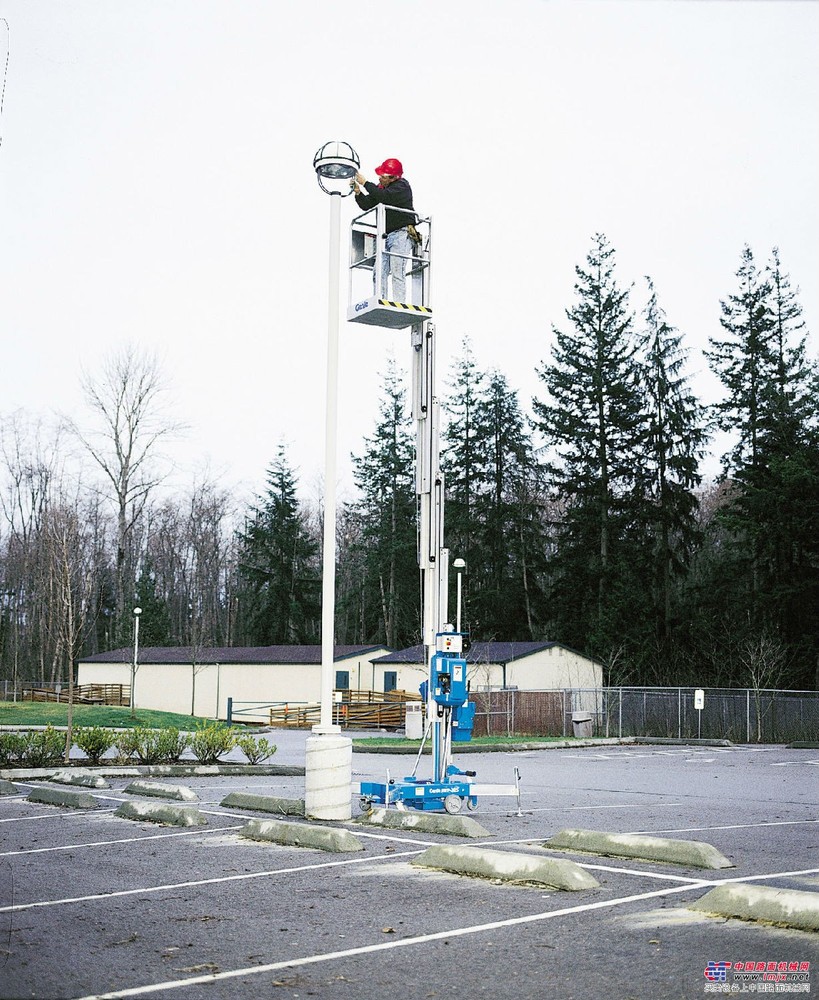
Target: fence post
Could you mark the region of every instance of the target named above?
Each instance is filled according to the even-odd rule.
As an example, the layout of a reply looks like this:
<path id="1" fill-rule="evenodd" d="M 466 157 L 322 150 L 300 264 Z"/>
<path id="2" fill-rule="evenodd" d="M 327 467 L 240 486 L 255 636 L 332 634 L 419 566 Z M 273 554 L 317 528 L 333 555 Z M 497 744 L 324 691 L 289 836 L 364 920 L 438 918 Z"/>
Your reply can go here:
<path id="1" fill-rule="evenodd" d="M 228 725 L 232 725 L 232 717 L 233 701 L 232 697 L 227 697 L 227 711 L 226 720 Z"/>

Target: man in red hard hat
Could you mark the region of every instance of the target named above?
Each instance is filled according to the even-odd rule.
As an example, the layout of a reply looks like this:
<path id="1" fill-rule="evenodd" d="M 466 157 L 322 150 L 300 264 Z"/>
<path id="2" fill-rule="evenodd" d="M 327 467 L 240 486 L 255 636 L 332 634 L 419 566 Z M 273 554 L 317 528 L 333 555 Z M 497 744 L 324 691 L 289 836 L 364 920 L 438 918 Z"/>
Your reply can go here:
<path id="1" fill-rule="evenodd" d="M 388 158 L 374 169 L 380 180 L 377 185 L 368 181 L 360 172 L 356 174 L 353 184 L 356 202 L 365 212 L 380 204 L 387 206 L 385 228 L 385 251 L 382 256 L 382 268 L 380 294 L 387 297 L 387 275 L 391 274 L 393 301 L 406 302 L 406 286 L 405 275 L 407 262 L 412 256 L 414 242 L 407 227 L 414 227 L 416 221 L 411 187 L 403 175 L 403 166 L 397 158 Z"/>

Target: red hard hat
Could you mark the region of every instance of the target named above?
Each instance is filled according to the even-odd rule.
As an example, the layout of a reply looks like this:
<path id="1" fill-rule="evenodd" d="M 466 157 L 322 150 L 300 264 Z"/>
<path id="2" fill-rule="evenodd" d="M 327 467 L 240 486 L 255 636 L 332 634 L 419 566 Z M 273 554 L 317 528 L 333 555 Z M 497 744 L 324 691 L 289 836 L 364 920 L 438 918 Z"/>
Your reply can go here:
<path id="1" fill-rule="evenodd" d="M 375 167 L 375 173 L 380 176 L 385 174 L 387 175 L 401 177 L 403 176 L 403 167 L 400 161 L 395 158 L 388 158 L 379 166 Z"/>

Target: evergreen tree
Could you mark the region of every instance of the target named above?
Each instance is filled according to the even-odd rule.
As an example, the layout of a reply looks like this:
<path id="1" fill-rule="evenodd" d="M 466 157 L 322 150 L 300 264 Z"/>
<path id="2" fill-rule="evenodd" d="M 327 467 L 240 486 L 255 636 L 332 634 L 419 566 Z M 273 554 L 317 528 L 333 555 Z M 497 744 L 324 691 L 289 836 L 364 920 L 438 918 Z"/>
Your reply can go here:
<path id="1" fill-rule="evenodd" d="M 363 454 L 354 458 L 355 476 L 360 498 L 346 513 L 357 526 L 355 549 L 359 554 L 358 563 L 362 577 L 359 587 L 350 589 L 355 601 L 359 604 L 360 641 L 381 642 L 391 648 L 417 643 L 420 630 L 420 605 L 416 539 L 416 503 L 411 425 L 406 410 L 406 390 L 392 358 L 386 371 L 375 431 L 365 442 Z"/>
<path id="2" fill-rule="evenodd" d="M 537 468 L 529 432 L 515 392 L 511 390 L 504 374 L 493 370 L 487 377 L 485 393 L 478 403 L 478 424 L 486 430 L 489 447 L 485 481 L 476 492 L 477 530 L 479 553 L 470 569 L 468 593 L 472 595 L 472 609 L 481 625 L 481 636 L 510 640 L 534 639 L 538 618 L 537 610 L 542 604 L 539 584 L 542 568 L 542 556 L 545 546 L 538 509 Z"/>
<path id="3" fill-rule="evenodd" d="M 728 395 L 715 407 L 719 428 L 737 434 L 737 442 L 725 460 L 727 467 L 757 467 L 761 461 L 760 447 L 765 409 L 765 396 L 771 392 L 774 359 L 773 348 L 774 330 L 770 302 L 771 287 L 767 276 L 757 268 L 751 248 L 746 245 L 743 250 L 741 264 L 736 273 L 739 285 L 738 291 L 721 302 L 722 315 L 720 319 L 725 335 L 722 339 L 709 338 L 712 350 L 705 352 L 711 367 L 725 386 Z"/>
<path id="4" fill-rule="evenodd" d="M 156 646 L 171 646 L 171 618 L 167 603 L 158 591 L 156 574 L 150 557 L 146 556 L 142 563 L 140 574 L 136 582 L 135 604 L 143 610 L 140 617 L 140 641 L 143 647 Z"/>
<path id="5" fill-rule="evenodd" d="M 558 550 L 553 561 L 550 605 L 554 630 L 563 640 L 596 655 L 613 659 L 635 622 L 635 608 L 644 604 L 646 552 L 625 548 L 627 530 L 635 517 L 635 496 L 644 478 L 646 419 L 640 385 L 639 342 L 628 300 L 629 291 L 618 286 L 614 274 L 614 251 L 603 234 L 595 236 L 585 269 L 577 266 L 576 303 L 567 313 L 570 330 L 553 329 L 555 340 L 551 360 L 537 371 L 547 390 L 547 398 L 533 400 L 537 424 L 551 453 L 547 468 L 565 509 L 558 531 Z"/>
<path id="6" fill-rule="evenodd" d="M 284 446 L 280 445 L 267 475 L 268 490 L 252 508 L 245 531 L 239 535 L 239 614 L 241 642 L 251 645 L 259 645 L 316 642 L 320 631 L 320 579 L 317 566 L 318 543 L 308 529 L 305 516 L 300 508 L 296 493 L 297 481 L 288 461 Z"/>
<path id="7" fill-rule="evenodd" d="M 648 415 L 648 435 L 646 445 L 647 495 L 652 546 L 654 593 L 654 614 L 660 655 L 666 660 L 672 631 L 672 604 L 675 592 L 675 582 L 684 579 L 700 534 L 697 521 L 697 503 L 695 491 L 702 480 L 698 470 L 707 437 L 705 411 L 692 392 L 684 369 L 687 353 L 682 347 L 682 336 L 668 324 L 665 314 L 658 304 L 653 283 L 648 279 L 649 299 L 644 312 L 646 357 L 643 381 Z"/>
<path id="8" fill-rule="evenodd" d="M 490 470 L 491 428 L 486 424 L 487 410 L 482 404 L 487 375 L 478 368 L 469 339 L 465 337 L 460 356 L 453 362 L 448 388 L 442 404 L 446 422 L 442 437 L 442 467 L 445 476 L 446 506 L 445 539 L 454 556 L 465 559 L 469 572 L 466 584 L 470 586 L 481 560 L 479 518 L 480 497 L 487 490 Z"/>
<path id="9" fill-rule="evenodd" d="M 718 406 L 725 427 L 734 424 L 739 442 L 725 459 L 725 474 L 734 481 L 730 500 L 719 510 L 719 522 L 729 538 L 724 558 L 734 566 L 734 592 L 722 605 L 734 608 L 733 627 L 753 642 L 765 637 L 782 643 L 786 652 L 786 672 L 790 683 L 804 684 L 811 678 L 819 645 L 815 610 L 819 601 L 819 446 L 816 400 L 819 380 L 815 363 L 808 363 L 800 306 L 775 249 L 770 267 L 762 274 L 756 268 L 750 248 L 745 246 L 739 271 L 740 291 L 723 304 L 723 324 L 730 338 L 712 343 L 709 361 L 726 389 L 726 397 Z"/>

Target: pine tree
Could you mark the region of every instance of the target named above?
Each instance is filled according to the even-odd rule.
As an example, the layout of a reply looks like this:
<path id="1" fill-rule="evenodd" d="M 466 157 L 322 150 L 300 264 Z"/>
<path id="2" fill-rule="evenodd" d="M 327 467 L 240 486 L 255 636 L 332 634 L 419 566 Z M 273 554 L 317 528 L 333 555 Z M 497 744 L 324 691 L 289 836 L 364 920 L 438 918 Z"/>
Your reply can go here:
<path id="1" fill-rule="evenodd" d="M 539 586 L 545 545 L 538 508 L 538 473 L 529 431 L 516 392 L 512 391 L 505 376 L 496 370 L 488 374 L 485 393 L 478 403 L 478 424 L 486 430 L 489 447 L 485 481 L 476 498 L 478 521 L 479 556 L 470 568 L 468 593 L 472 595 L 472 607 L 482 626 L 482 635 L 507 640 L 533 639 L 539 617 L 536 610 L 542 603 Z"/>
<path id="2" fill-rule="evenodd" d="M 614 251 L 603 234 L 595 236 L 585 269 L 577 266 L 576 303 L 567 313 L 570 330 L 553 329 L 555 340 L 551 360 L 537 371 L 547 390 L 546 398 L 533 401 L 537 423 L 551 455 L 546 467 L 565 510 L 558 529 L 558 551 L 553 561 L 550 603 L 555 631 L 563 640 L 595 654 L 612 658 L 642 601 L 645 553 L 624 549 L 627 528 L 634 518 L 635 493 L 644 477 L 646 422 L 640 385 L 639 344 L 627 291 L 616 283 Z"/>
<path id="3" fill-rule="evenodd" d="M 320 604 L 320 581 L 317 564 L 318 544 L 308 528 L 297 498 L 297 481 L 288 460 L 284 446 L 280 445 L 267 475 L 267 491 L 252 508 L 245 531 L 239 535 L 239 601 L 240 633 L 245 644 L 258 645 L 316 642 L 319 632 Z"/>
<path id="4" fill-rule="evenodd" d="M 725 386 L 728 396 L 715 407 L 719 428 L 737 434 L 737 442 L 725 460 L 727 467 L 757 467 L 761 461 L 760 448 L 765 408 L 765 394 L 770 392 L 774 361 L 773 347 L 774 327 L 770 304 L 771 285 L 766 275 L 757 268 L 751 248 L 747 245 L 743 248 L 741 263 L 736 275 L 739 285 L 738 291 L 721 302 L 722 315 L 720 321 L 726 335 L 721 339 L 709 338 L 711 350 L 705 352 L 711 367 Z"/>
<path id="5" fill-rule="evenodd" d="M 739 442 L 723 461 L 734 487 L 729 501 L 719 511 L 719 524 L 728 537 L 724 558 L 734 567 L 734 592 L 725 603 L 734 608 L 733 627 L 746 633 L 750 642 L 767 637 L 784 643 L 789 680 L 801 684 L 811 676 L 819 645 L 815 611 L 819 598 L 819 436 L 816 402 L 819 380 L 816 363 L 809 363 L 797 291 L 793 291 L 775 249 L 767 271 L 758 272 L 750 248 L 745 246 L 738 272 L 740 291 L 723 304 L 723 326 L 731 336 L 723 341 L 713 341 L 709 361 L 726 389 L 726 397 L 718 406 L 724 425 L 735 424 Z"/>
<path id="6" fill-rule="evenodd" d="M 676 581 L 684 579 L 693 552 L 699 540 L 695 491 L 700 483 L 699 465 L 707 438 L 707 428 L 704 408 L 691 391 L 685 368 L 687 353 L 682 346 L 682 336 L 668 324 L 665 314 L 659 306 L 653 284 L 648 277 L 649 299 L 644 312 L 646 357 L 643 382 L 648 414 L 646 457 L 649 528 L 652 536 L 652 557 L 658 644 L 661 655 L 667 654 L 672 628 L 672 604 Z"/>
<path id="7" fill-rule="evenodd" d="M 487 375 L 478 368 L 469 339 L 465 337 L 460 356 L 453 362 L 446 394 L 442 406 L 446 421 L 442 437 L 442 467 L 445 477 L 446 499 L 446 543 L 455 557 L 466 559 L 470 581 L 481 560 L 478 510 L 482 494 L 487 490 L 490 465 L 491 432 L 485 421 L 486 409 L 481 407 Z"/>
<path id="8" fill-rule="evenodd" d="M 363 454 L 354 458 L 355 478 L 360 497 L 346 513 L 358 527 L 356 545 L 362 577 L 359 588 L 350 588 L 360 606 L 360 640 L 366 642 L 381 642 L 392 648 L 416 643 L 420 631 L 419 610 L 420 605 L 416 542 L 416 504 L 411 426 L 406 410 L 406 392 L 395 363 L 391 358 L 385 375 L 378 419 L 373 434 L 366 439 Z"/>

